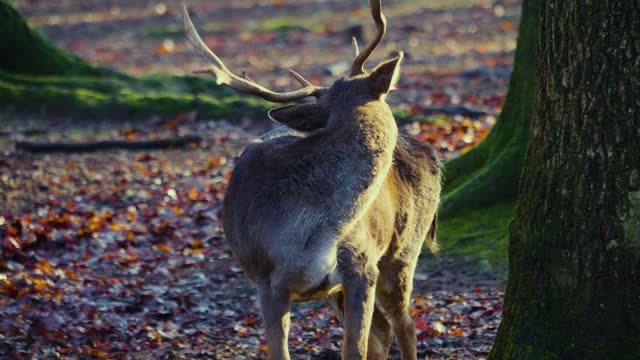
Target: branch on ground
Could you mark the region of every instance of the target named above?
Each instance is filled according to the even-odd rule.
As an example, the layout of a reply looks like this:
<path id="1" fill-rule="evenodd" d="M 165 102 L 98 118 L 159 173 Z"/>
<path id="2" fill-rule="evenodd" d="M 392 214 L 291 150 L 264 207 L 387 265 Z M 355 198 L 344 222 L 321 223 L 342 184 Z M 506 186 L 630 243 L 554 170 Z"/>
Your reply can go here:
<path id="1" fill-rule="evenodd" d="M 89 152 L 101 150 L 119 149 L 128 150 L 141 150 L 162 149 L 186 146 L 190 144 L 197 144 L 202 140 L 200 136 L 184 136 L 180 137 L 154 140 L 137 140 L 133 141 L 119 140 L 114 140 L 91 142 L 69 143 L 62 142 L 56 143 L 44 143 L 28 142 L 24 141 L 16 143 L 15 148 L 17 150 L 35 153 L 64 152 Z"/>
<path id="2" fill-rule="evenodd" d="M 445 106 L 439 107 L 434 106 L 430 107 L 425 107 L 422 111 L 423 115 L 443 114 L 451 116 L 460 115 L 465 117 L 474 118 L 489 115 L 487 112 L 477 109 L 470 108 L 463 106 Z"/>
<path id="3" fill-rule="evenodd" d="M 46 134 L 48 132 L 46 130 L 34 128 L 35 129 L 28 129 L 12 131 L 0 131 L 0 137 L 8 137 L 18 135 L 27 136 L 27 137 L 31 136 L 35 136 L 42 135 Z"/>

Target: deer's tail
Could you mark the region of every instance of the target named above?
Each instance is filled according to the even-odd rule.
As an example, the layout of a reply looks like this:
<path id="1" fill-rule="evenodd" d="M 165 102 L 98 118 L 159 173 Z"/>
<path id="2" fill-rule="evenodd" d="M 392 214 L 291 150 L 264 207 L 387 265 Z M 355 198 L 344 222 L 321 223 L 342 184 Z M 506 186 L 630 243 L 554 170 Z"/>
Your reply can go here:
<path id="1" fill-rule="evenodd" d="M 426 237 L 426 243 L 427 247 L 431 250 L 432 253 L 437 255 L 440 249 L 440 247 L 438 243 L 436 238 L 437 226 L 437 219 L 438 217 L 437 212 L 434 215 L 431 225 Z"/>

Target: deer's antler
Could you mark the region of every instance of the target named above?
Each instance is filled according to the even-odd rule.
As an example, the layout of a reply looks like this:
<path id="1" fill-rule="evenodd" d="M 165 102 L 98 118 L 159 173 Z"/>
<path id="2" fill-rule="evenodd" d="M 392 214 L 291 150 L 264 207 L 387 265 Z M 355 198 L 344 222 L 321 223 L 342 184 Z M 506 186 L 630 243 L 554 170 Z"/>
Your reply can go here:
<path id="1" fill-rule="evenodd" d="M 360 52 L 358 42 L 356 37 L 354 35 L 352 38 L 352 45 L 354 49 L 354 60 L 359 56 Z"/>
<path id="2" fill-rule="evenodd" d="M 186 35 L 196 51 L 205 62 L 209 64 L 206 68 L 194 71 L 194 73 L 209 73 L 215 76 L 216 82 L 220 85 L 224 85 L 241 92 L 258 96 L 268 101 L 279 103 L 283 103 L 295 101 L 311 96 L 318 97 L 322 95 L 326 90 L 326 88 L 315 86 L 293 71 L 290 73 L 305 87 L 301 89 L 289 92 L 276 92 L 266 88 L 258 84 L 246 77 L 241 77 L 236 75 L 230 71 L 213 51 L 207 47 L 192 23 L 185 4 L 182 4 L 181 8 Z"/>
<path id="3" fill-rule="evenodd" d="M 290 75 L 297 81 L 302 85 L 307 87 L 309 86 L 313 86 L 313 84 L 306 79 L 304 77 L 293 70 L 289 70 Z"/>
<path id="4" fill-rule="evenodd" d="M 364 64 L 372 53 L 380 43 L 385 35 L 386 31 L 386 19 L 381 9 L 381 0 L 369 0 L 372 15 L 377 28 L 377 32 L 376 36 L 366 47 L 361 53 L 357 49 L 357 42 L 354 42 L 354 46 L 356 50 L 357 54 L 352 66 L 351 76 L 356 76 L 365 73 Z"/>

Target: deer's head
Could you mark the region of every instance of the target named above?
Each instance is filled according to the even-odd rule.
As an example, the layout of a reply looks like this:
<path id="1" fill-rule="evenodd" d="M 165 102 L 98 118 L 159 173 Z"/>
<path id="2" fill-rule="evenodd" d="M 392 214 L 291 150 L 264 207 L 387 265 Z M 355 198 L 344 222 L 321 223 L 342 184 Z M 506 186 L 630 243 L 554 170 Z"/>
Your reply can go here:
<path id="1" fill-rule="evenodd" d="M 271 119 L 300 131 L 308 131 L 331 126 L 335 123 L 353 120 L 353 116 L 347 116 L 360 106 L 377 101 L 377 105 L 385 108 L 384 112 L 390 114 L 384 97 L 395 88 L 399 75 L 400 63 L 404 57 L 402 52 L 395 58 L 382 62 L 369 72 L 364 67 L 366 61 L 382 40 L 386 32 L 386 19 L 381 10 L 381 0 L 369 0 L 372 15 L 377 27 L 377 35 L 361 53 L 355 38 L 353 38 L 355 56 L 350 75 L 338 79 L 329 87 L 317 87 L 291 69 L 290 73 L 304 88 L 289 92 L 277 92 L 266 88 L 249 79 L 245 74 L 239 76 L 231 72 L 214 52 L 208 48 L 196 30 L 190 18 L 185 5 L 181 5 L 186 35 L 196 51 L 209 66 L 194 72 L 212 74 L 219 85 L 225 85 L 240 92 L 255 95 L 273 103 L 294 103 L 273 109 L 268 113 Z M 310 97 L 316 98 L 316 102 L 299 102 Z"/>

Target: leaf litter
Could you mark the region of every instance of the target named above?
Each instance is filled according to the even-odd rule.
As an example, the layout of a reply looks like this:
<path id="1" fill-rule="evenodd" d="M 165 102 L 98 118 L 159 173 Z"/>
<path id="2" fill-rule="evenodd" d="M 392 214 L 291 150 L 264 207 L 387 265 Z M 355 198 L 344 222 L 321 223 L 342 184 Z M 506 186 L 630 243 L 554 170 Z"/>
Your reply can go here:
<path id="1" fill-rule="evenodd" d="M 1 157 L 0 195 L 5 206 L 0 213 L 0 355 L 11 358 L 45 358 L 49 357 L 122 359 L 135 358 L 260 358 L 266 355 L 263 328 L 254 288 L 243 274 L 224 239 L 220 215 L 222 200 L 234 160 L 245 146 L 259 134 L 224 122 L 192 122 L 170 130 L 165 127 L 138 123 L 134 129 L 140 138 L 161 136 L 167 131 L 198 133 L 205 139 L 196 147 L 148 152 L 109 151 L 87 154 L 31 154 L 11 151 L 10 141 L 3 144 Z M 503 293 L 500 282 L 490 282 L 474 290 L 477 278 L 446 270 L 456 266 L 444 264 L 433 269 L 427 268 L 416 276 L 416 291 L 411 310 L 417 326 L 420 354 L 434 358 L 475 358 L 487 354 L 500 319 Z M 291 353 L 301 357 L 325 357 L 339 351 L 343 333 L 335 316 L 322 301 L 294 306 L 290 336 Z M 131 129 L 113 129 L 112 123 L 93 135 L 81 134 L 67 135 L 63 130 L 50 132 L 42 137 L 50 141 L 125 136 Z M 455 279 L 462 280 L 455 288 L 447 288 Z"/>

